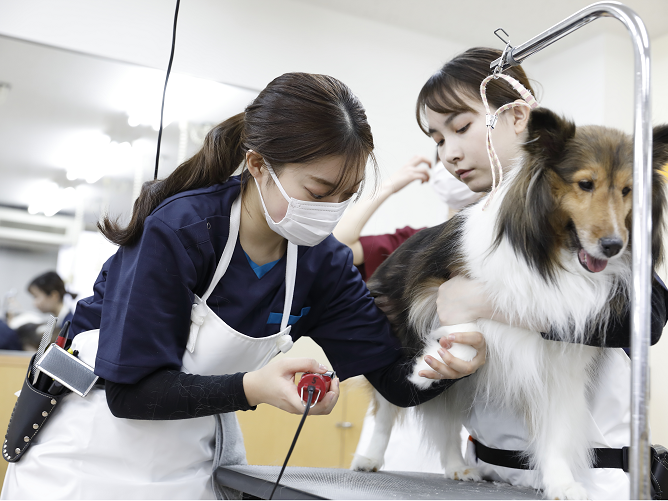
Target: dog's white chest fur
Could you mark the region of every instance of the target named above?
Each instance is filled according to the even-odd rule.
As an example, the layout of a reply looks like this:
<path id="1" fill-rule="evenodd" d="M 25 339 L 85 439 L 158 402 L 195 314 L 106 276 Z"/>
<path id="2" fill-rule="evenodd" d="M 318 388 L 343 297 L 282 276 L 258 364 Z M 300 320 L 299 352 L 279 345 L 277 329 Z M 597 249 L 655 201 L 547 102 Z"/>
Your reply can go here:
<path id="1" fill-rule="evenodd" d="M 556 266 L 553 280 L 544 279 L 504 237 L 496 248 L 494 242 L 497 233 L 496 224 L 498 213 L 508 185 L 512 183 L 512 176 L 485 210 L 482 202 L 467 208 L 462 242 L 465 261 L 471 278 L 483 284 L 498 311 L 502 312 L 515 325 L 523 325 L 537 331 L 550 330 L 564 340 L 581 342 L 591 329 L 591 318 L 599 316 L 606 319 L 612 289 L 626 286 L 630 280 L 630 266 L 626 256 L 611 260 L 606 271 L 594 274 L 584 271 L 578 261 L 576 254 L 565 249 L 561 251 L 560 266 Z"/>

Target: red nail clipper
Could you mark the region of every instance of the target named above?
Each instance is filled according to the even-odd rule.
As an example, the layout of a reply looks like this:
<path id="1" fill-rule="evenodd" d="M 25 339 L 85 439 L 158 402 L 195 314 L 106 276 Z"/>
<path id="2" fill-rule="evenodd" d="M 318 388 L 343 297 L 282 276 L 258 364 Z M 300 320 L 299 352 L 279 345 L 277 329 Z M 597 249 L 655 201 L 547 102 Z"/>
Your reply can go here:
<path id="1" fill-rule="evenodd" d="M 323 398 L 329 390 L 331 381 L 336 377 L 335 371 L 329 371 L 321 374 L 308 372 L 303 374 L 298 385 L 298 390 L 300 394 L 300 397 L 304 406 L 306 405 L 306 400 L 304 397 L 304 389 L 308 391 L 308 387 L 313 386 L 314 388 L 314 392 L 317 391 L 317 395 L 313 400 L 311 406 L 312 407 Z"/>

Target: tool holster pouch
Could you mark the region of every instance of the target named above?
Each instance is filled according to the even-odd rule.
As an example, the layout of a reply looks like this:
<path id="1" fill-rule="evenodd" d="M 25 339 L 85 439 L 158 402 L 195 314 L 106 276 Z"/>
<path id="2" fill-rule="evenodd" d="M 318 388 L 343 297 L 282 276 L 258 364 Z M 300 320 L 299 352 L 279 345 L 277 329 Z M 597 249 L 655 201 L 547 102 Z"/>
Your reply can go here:
<path id="1" fill-rule="evenodd" d="M 668 499 L 668 450 L 666 447 L 659 445 L 653 445 L 651 449 L 651 481 L 652 499 L 657 500 L 664 500 Z"/>
<path id="2" fill-rule="evenodd" d="M 31 377 L 30 370 L 33 365 L 35 355 L 33 355 L 19 396 L 13 410 L 9 423 L 3 447 L 3 458 L 9 462 L 17 462 L 26 452 L 33 441 L 48 419 L 58 406 L 59 402 L 70 392 L 67 391 L 58 395 L 53 395 L 37 390 L 30 381 Z"/>

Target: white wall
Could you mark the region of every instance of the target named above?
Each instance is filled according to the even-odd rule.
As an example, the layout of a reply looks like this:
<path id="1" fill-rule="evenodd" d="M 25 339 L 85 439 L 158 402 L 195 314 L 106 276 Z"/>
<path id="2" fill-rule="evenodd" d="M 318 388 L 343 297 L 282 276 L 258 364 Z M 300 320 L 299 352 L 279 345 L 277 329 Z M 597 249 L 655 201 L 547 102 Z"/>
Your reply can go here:
<path id="1" fill-rule="evenodd" d="M 668 35 L 652 40 L 651 48 L 652 52 L 652 99 L 653 121 L 655 125 L 668 123 L 668 94 L 665 90 L 668 84 Z"/>
<path id="2" fill-rule="evenodd" d="M 665 383 L 668 379 L 668 329 L 664 329 L 663 338 L 650 351 L 651 383 L 650 422 L 652 429 L 652 440 L 665 446 L 668 442 L 668 388 Z M 668 96 L 665 91 L 668 80 L 668 35 L 652 41 L 652 97 L 653 121 L 654 125 L 664 124 L 668 123 Z M 668 266 L 664 265 L 660 273 L 665 283 L 668 279 Z M 668 235 L 666 235 L 665 244 L 668 249 Z"/>

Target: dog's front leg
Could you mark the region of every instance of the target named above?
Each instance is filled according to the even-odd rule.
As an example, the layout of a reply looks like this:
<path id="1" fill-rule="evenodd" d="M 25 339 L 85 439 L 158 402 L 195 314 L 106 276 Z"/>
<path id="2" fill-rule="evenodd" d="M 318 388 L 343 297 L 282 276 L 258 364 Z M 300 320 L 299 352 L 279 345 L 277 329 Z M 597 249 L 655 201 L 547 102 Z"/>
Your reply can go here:
<path id="1" fill-rule="evenodd" d="M 539 414 L 538 439 L 534 443 L 534 454 L 543 478 L 545 496 L 549 499 L 588 499 L 587 492 L 583 485 L 575 480 L 573 472 L 590 468 L 588 433 L 585 425 L 588 421 L 588 409 L 586 393 L 587 367 L 594 348 L 579 346 L 556 347 L 560 351 L 551 357 L 552 373 L 559 376 L 552 378 L 546 390 L 548 394 L 548 405 Z"/>
<path id="2" fill-rule="evenodd" d="M 375 425 L 373 430 L 372 437 L 367 450 L 362 453 L 356 452 L 353 459 L 350 469 L 356 471 L 377 471 L 384 465 L 384 458 L 394 424 L 401 409 L 388 402 L 380 393 L 374 390 L 372 398 L 375 400 L 370 404 L 375 410 Z"/>
<path id="3" fill-rule="evenodd" d="M 428 445 L 435 448 L 439 453 L 446 478 L 467 481 L 481 481 L 481 476 L 477 468 L 466 465 L 462 452 L 462 434 L 463 417 L 470 407 L 472 390 L 468 386 L 467 381 L 459 381 L 459 382 L 439 396 L 415 408 L 422 419 L 424 430 L 424 439 Z"/>

